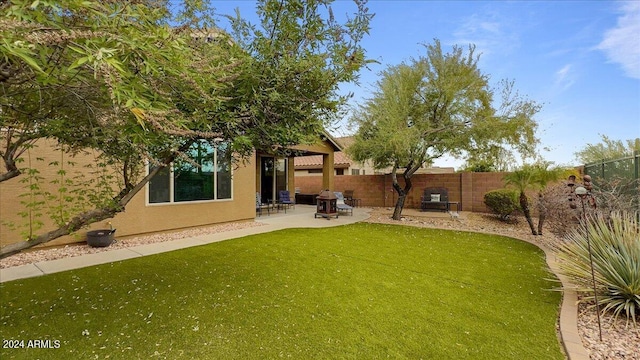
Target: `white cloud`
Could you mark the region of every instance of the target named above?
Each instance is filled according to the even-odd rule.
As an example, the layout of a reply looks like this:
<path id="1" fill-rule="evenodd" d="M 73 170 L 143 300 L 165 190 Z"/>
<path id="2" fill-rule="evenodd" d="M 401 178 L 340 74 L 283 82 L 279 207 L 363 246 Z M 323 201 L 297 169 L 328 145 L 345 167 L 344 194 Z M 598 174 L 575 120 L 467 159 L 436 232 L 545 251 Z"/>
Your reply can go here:
<path id="1" fill-rule="evenodd" d="M 621 65 L 627 76 L 638 79 L 640 79 L 640 35 L 640 1 L 630 1 L 628 2 L 623 2 L 620 9 L 622 12 L 618 19 L 616 27 L 608 30 L 604 33 L 604 38 L 597 48 L 605 53 L 610 62 L 617 63 Z"/>
<path id="2" fill-rule="evenodd" d="M 511 51 L 519 46 L 518 34 L 512 29 L 508 29 L 510 26 L 509 21 L 501 14 L 494 11 L 475 14 L 468 17 L 461 22 L 458 28 L 453 34 L 454 38 L 453 43 L 461 45 L 470 44 L 474 44 L 477 48 L 477 52 L 485 56 L 498 52 L 503 53 Z"/>
<path id="3" fill-rule="evenodd" d="M 572 64 L 567 64 L 562 68 L 555 73 L 555 85 L 563 90 L 565 90 L 572 86 L 574 82 L 572 71 Z"/>

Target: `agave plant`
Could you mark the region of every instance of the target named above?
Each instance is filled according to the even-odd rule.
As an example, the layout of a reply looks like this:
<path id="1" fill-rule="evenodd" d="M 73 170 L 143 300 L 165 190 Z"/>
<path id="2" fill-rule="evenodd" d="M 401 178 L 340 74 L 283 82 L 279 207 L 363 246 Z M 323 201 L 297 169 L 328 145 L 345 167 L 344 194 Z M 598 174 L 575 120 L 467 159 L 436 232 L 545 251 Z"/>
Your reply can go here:
<path id="1" fill-rule="evenodd" d="M 627 322 L 631 319 L 636 326 L 636 316 L 640 311 L 640 229 L 637 214 L 622 212 L 618 212 L 606 217 L 599 215 L 588 217 L 578 229 L 574 229 L 567 237 L 567 241 L 558 245 L 556 250 L 560 263 L 561 271 L 572 279 L 575 285 L 575 290 L 585 295 L 581 301 L 590 301 L 594 299 L 589 253 L 589 241 L 593 260 L 593 266 L 596 282 L 596 289 L 599 301 L 602 306 L 602 313 L 611 312 L 614 316 L 614 322 L 620 314 L 626 314 Z"/>

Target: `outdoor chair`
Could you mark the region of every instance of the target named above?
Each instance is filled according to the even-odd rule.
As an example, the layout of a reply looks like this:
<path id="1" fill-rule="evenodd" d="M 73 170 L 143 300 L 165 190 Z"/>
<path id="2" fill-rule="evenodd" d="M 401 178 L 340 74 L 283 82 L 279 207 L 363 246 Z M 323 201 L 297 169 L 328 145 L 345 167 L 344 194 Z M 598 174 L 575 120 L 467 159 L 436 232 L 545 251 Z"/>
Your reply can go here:
<path id="1" fill-rule="evenodd" d="M 353 216 L 353 207 L 345 203 L 345 198 L 342 192 L 334 192 L 335 196 L 337 197 L 336 206 L 338 212 L 345 212 L 350 213 L 351 216 Z"/>
<path id="2" fill-rule="evenodd" d="M 355 198 L 354 195 L 354 190 L 345 190 L 344 193 L 344 197 L 345 203 L 349 205 L 354 207 L 358 207 L 360 202 L 360 199 Z"/>
<path id="3" fill-rule="evenodd" d="M 284 209 L 286 214 L 286 212 L 287 208 L 291 206 L 295 207 L 295 199 L 291 199 L 289 191 L 285 190 L 281 190 L 280 192 L 279 190 L 278 203 L 278 207 L 282 206 Z"/>
<path id="4" fill-rule="evenodd" d="M 432 210 L 438 210 L 446 212 L 449 211 L 449 207 L 448 190 L 445 188 L 432 187 L 434 188 L 426 188 L 421 199 L 421 211 Z"/>
<path id="5" fill-rule="evenodd" d="M 256 192 L 256 212 L 261 216 L 263 208 L 264 209 L 266 209 L 269 216 L 270 215 L 270 206 L 271 205 L 262 203 L 261 196 L 259 192 Z"/>

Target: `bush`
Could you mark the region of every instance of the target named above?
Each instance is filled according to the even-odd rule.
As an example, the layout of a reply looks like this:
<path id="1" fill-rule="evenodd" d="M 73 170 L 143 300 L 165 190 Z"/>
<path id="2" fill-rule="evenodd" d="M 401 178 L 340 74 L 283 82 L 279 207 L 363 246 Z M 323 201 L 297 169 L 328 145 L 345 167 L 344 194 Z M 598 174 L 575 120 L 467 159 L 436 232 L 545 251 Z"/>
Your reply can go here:
<path id="1" fill-rule="evenodd" d="M 640 229 L 637 217 L 634 213 L 626 212 L 613 212 L 607 217 L 601 215 L 587 216 L 587 226 L 579 226 L 570 233 L 566 242 L 556 245 L 556 251 L 562 272 L 572 279 L 575 285 L 575 290 L 586 295 L 580 301 L 590 301 L 594 299 L 590 262 L 588 241 L 590 242 L 599 303 L 603 305 L 602 312 L 611 311 L 616 318 L 623 313 L 636 324 L 636 314 L 640 309 Z"/>
<path id="2" fill-rule="evenodd" d="M 606 180 L 598 178 L 591 193 L 597 206 L 593 208 L 590 206 L 585 206 L 586 214 L 592 216 L 596 213 L 602 214 L 606 216 L 611 213 L 620 212 L 632 212 L 640 210 L 640 196 L 635 194 L 640 194 L 640 182 L 637 180 L 612 179 Z M 571 209 L 569 200 L 571 192 L 566 182 L 561 182 L 552 186 L 548 186 L 544 191 L 543 196 L 540 200 L 540 205 L 545 209 L 547 223 L 552 233 L 563 238 L 572 229 L 577 226 L 578 219 L 582 217 L 581 203 L 578 198 L 573 197 L 577 207 L 576 209 Z"/>
<path id="3" fill-rule="evenodd" d="M 509 189 L 499 189 L 497 190 L 490 191 L 484 194 L 484 202 L 493 212 L 499 216 L 501 220 L 507 220 L 512 213 L 519 208 L 518 197 L 517 191 Z"/>

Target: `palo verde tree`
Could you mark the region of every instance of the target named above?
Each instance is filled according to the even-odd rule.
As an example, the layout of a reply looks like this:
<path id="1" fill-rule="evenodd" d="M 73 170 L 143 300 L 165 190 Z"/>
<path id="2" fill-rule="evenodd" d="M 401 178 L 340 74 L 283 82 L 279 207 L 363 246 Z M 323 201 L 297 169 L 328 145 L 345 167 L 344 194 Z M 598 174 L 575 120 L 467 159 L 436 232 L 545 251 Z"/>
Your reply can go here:
<path id="1" fill-rule="evenodd" d="M 264 151 L 287 152 L 287 145 L 316 142 L 319 134 L 336 119 L 348 97 L 337 94 L 339 83 L 357 81 L 359 71 L 367 62 L 361 40 L 369 32 L 369 24 L 373 15 L 368 13 L 365 0 L 353 0 L 353 12 L 342 16 L 335 16 L 329 0 L 267 0 L 258 2 L 257 9 L 260 20 L 259 24 L 253 24 L 243 19 L 238 11 L 235 16 L 228 16 L 232 26 L 234 41 L 251 56 L 251 62 L 247 63 L 242 74 L 239 91 L 244 94 L 239 105 L 251 118 L 251 126 L 245 130 L 254 134 L 254 145 Z"/>
<path id="2" fill-rule="evenodd" d="M 399 221 L 406 197 L 412 187 L 411 178 L 418 169 L 445 154 L 460 156 L 475 149 L 508 145 L 514 147 L 524 154 L 533 153 L 537 140 L 534 133 L 537 125 L 532 117 L 540 108 L 536 103 L 524 100 L 513 90 L 513 83 L 503 82 L 501 103 L 497 110 L 493 105 L 494 90 L 490 87 L 488 76 L 482 73 L 478 67 L 478 57 L 474 55 L 474 47 L 470 46 L 467 52 L 455 45 L 450 53 L 443 53 L 440 43 L 437 39 L 433 45 L 426 45 L 426 55 L 407 63 L 389 67 L 383 71 L 372 98 L 362 105 L 351 119 L 352 125 L 358 128 L 354 143 L 348 150 L 356 161 L 372 160 L 376 168 L 392 167 L 393 186 L 398 195 L 393 218 Z M 404 179 L 404 188 L 398 182 L 398 173 Z"/>
<path id="3" fill-rule="evenodd" d="M 96 201 L 95 208 L 59 221 L 59 228 L 2 249 L 2 257 L 73 232 L 93 222 L 106 219 L 121 211 L 155 174 L 177 158 L 189 161 L 189 148 L 196 141 L 228 142 L 234 160 L 243 160 L 256 147 L 282 148 L 317 136 L 320 123 L 338 108 L 341 99 L 334 97 L 338 82 L 353 80 L 364 61 L 364 52 L 358 43 L 368 30 L 368 16 L 362 2 L 358 2 L 354 19 L 339 24 L 328 12 L 323 16 L 320 10 L 327 2 L 295 2 L 261 1 L 259 5 L 262 29 L 235 18 L 237 24 L 250 26 L 235 39 L 214 27 L 210 11 L 202 1 L 186 0 L 177 15 L 167 10 L 166 2 L 149 0 L 109 1 L 98 2 L 73 0 L 34 3 L 15 0 L 2 6 L 4 19 L 2 51 L 2 140 L 7 147 L 2 153 L 9 178 L 20 175 L 20 155 L 38 138 L 53 138 L 68 151 L 97 150 L 103 163 L 116 169 L 119 178 L 110 183 L 116 190 L 103 201 Z M 43 91 L 68 95 L 78 106 L 71 109 L 52 95 L 41 105 L 37 93 Z M 151 164 L 150 171 L 145 174 L 144 159 Z M 32 94 L 28 99 L 20 100 L 24 93 Z M 271 56 L 281 54 L 283 60 Z"/>

